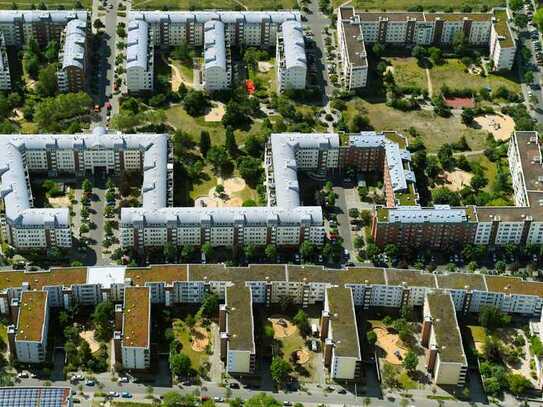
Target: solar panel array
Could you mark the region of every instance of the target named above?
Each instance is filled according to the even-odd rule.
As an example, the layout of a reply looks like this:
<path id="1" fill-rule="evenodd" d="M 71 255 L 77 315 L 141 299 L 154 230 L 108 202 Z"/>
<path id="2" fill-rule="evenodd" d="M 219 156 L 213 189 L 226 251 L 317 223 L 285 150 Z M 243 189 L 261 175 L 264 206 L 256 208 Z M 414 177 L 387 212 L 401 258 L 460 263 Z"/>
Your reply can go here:
<path id="1" fill-rule="evenodd" d="M 0 388 L 0 407 L 69 407 L 72 405 L 69 399 L 70 392 L 70 388 L 50 387 L 6 387 L 4 388 Z"/>

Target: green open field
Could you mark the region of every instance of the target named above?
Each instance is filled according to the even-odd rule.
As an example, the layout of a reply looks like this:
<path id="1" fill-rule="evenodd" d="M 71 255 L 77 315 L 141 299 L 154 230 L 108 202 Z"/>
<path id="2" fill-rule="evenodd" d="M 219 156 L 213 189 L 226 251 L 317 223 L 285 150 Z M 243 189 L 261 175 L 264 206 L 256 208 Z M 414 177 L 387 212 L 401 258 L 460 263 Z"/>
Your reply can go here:
<path id="1" fill-rule="evenodd" d="M 438 91 L 445 84 L 452 88 L 471 88 L 477 90 L 487 86 L 493 90 L 501 86 L 503 86 L 514 92 L 520 93 L 520 84 L 512 73 L 500 75 L 494 74 L 490 74 L 486 77 L 475 75 L 465 72 L 465 66 L 457 59 L 447 59 L 443 65 L 433 66 L 430 70 L 430 74 L 434 91 Z"/>
<path id="2" fill-rule="evenodd" d="M 400 58 L 395 57 L 393 58 L 387 58 L 388 62 L 393 66 L 393 73 L 396 83 L 400 86 L 415 86 L 423 89 L 427 89 L 427 79 L 425 70 L 417 65 L 416 59 L 412 57 Z"/>
<path id="3" fill-rule="evenodd" d="M 249 1 L 245 0 L 182 0 L 175 1 L 167 0 L 135 0 L 132 5 L 132 9 L 163 9 L 166 7 L 171 10 L 197 10 L 212 9 L 235 10 L 242 10 L 246 8 L 252 10 L 269 10 L 292 9 L 296 4 L 296 0 L 253 0 Z"/>
<path id="4" fill-rule="evenodd" d="M 58 6 L 61 5 L 66 9 L 73 9 L 75 5 L 75 0 L 43 0 L 48 9 L 55 10 L 53 9 L 58 9 Z M 33 4 L 37 9 L 37 7 L 41 2 L 41 0 L 23 0 L 25 1 L 16 0 L 15 2 L 18 10 L 29 10 Z M 0 0 L 0 9 L 6 10 L 7 9 L 13 9 L 13 5 L 14 1 L 10 0 Z M 81 0 L 81 2 L 86 9 L 90 9 L 92 5 L 92 0 Z"/>
<path id="5" fill-rule="evenodd" d="M 173 328 L 174 334 L 177 340 L 182 344 L 182 348 L 181 352 L 186 355 L 190 358 L 193 369 L 198 370 L 201 365 L 208 360 L 208 354 L 205 352 L 197 352 L 192 349 L 190 339 L 190 330 L 184 322 L 180 320 L 174 320 L 173 324 Z M 212 343 L 212 338 L 210 335 L 210 343 Z"/>
<path id="6" fill-rule="evenodd" d="M 180 105 L 170 107 L 166 111 L 166 117 L 168 122 L 174 127 L 191 135 L 197 143 L 199 140 L 201 130 L 208 130 L 213 145 L 219 144 L 223 144 L 225 140 L 225 132 L 224 128 L 220 122 L 206 122 L 203 117 L 193 117 L 186 113 L 186 112 Z M 237 129 L 235 132 L 237 142 L 241 147 L 246 137 L 250 134 L 261 134 L 262 126 L 262 122 L 258 121 L 254 121 L 248 131 Z"/>
<path id="7" fill-rule="evenodd" d="M 408 129 L 411 127 L 415 128 L 422 137 L 429 152 L 437 152 L 442 144 L 457 142 L 463 134 L 464 135 L 471 149 L 476 150 L 484 149 L 485 145 L 486 131 L 466 127 L 461 121 L 461 119 L 456 117 L 445 118 L 438 116 L 432 112 L 424 110 L 409 112 L 403 112 L 389 107 L 384 103 L 372 103 L 359 98 L 355 98 L 347 104 L 348 108 L 346 114 L 348 120 L 356 114 L 361 113 L 368 116 L 371 124 L 376 130 L 397 130 L 409 139 Z"/>
<path id="8" fill-rule="evenodd" d="M 392 10 L 405 10 L 410 7 L 419 5 L 424 7 L 425 10 L 433 9 L 438 10 L 443 10 L 449 7 L 453 7 L 456 12 L 464 5 L 469 5 L 475 10 L 480 10 L 481 6 L 486 6 L 490 8 L 501 5 L 505 5 L 505 0 L 354 0 L 353 4 L 356 8 L 361 9 Z M 334 7 L 337 7 L 345 2 L 342 0 L 333 0 Z"/>

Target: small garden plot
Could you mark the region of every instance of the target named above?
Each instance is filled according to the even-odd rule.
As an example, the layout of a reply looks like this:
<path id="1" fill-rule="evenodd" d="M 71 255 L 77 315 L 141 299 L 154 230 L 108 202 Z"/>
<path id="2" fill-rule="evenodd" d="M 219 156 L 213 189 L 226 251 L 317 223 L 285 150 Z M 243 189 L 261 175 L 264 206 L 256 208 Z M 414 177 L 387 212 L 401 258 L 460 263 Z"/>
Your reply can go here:
<path id="1" fill-rule="evenodd" d="M 228 178 L 230 179 L 215 178 L 216 184 L 211 186 L 207 193 L 207 196 L 195 196 L 195 207 L 208 207 L 212 208 L 223 207 L 241 207 L 245 199 L 256 199 L 256 192 L 247 186 L 246 181 L 239 177 Z"/>
<path id="2" fill-rule="evenodd" d="M 470 185 L 473 174 L 466 171 L 460 170 L 457 169 L 451 172 L 445 171 L 444 174 L 444 178 L 446 182 L 445 186 L 449 188 L 450 190 L 455 191 L 460 191 L 465 187 Z"/>
<path id="3" fill-rule="evenodd" d="M 195 325 L 190 326 L 184 321 L 177 319 L 173 321 L 173 331 L 175 339 L 181 344 L 181 353 L 185 354 L 191 361 L 191 367 L 197 371 L 203 364 L 208 361 L 208 350 L 211 354 L 211 345 L 212 341 L 210 329 L 202 326 L 200 321 L 194 324 Z"/>
<path id="4" fill-rule="evenodd" d="M 88 343 L 92 354 L 100 350 L 100 344 L 95 337 L 95 332 L 94 330 L 91 330 L 87 331 L 83 331 L 79 333 L 79 335 L 82 339 Z"/>

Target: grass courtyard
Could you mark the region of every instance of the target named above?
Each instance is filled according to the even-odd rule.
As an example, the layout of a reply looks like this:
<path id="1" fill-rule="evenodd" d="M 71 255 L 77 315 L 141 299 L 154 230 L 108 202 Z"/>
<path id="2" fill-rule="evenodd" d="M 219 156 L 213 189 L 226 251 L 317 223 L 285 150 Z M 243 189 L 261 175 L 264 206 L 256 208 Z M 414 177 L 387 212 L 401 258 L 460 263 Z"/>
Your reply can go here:
<path id="1" fill-rule="evenodd" d="M 13 4 L 16 3 L 19 10 L 30 10 L 33 4 L 36 8 L 42 1 L 40 0 L 23 0 L 25 1 L 0 0 L 0 9 L 6 10 L 7 9 L 13 9 Z M 74 9 L 76 4 L 75 0 L 43 0 L 43 3 L 47 6 L 48 9 L 58 9 L 58 6 L 61 5 L 65 7 L 65 9 Z M 81 0 L 83 7 L 87 9 L 90 9 L 92 5 L 92 1 L 88 0 Z"/>
<path id="2" fill-rule="evenodd" d="M 353 5 L 358 9 L 381 10 L 405 10 L 410 7 L 418 5 L 423 6 L 425 10 L 433 9 L 438 10 L 444 10 L 449 7 L 453 7 L 455 11 L 459 11 L 462 6 L 467 5 L 471 6 L 475 10 L 479 10 L 484 6 L 491 8 L 496 6 L 505 5 L 505 1 L 501 0 L 472 0 L 468 1 L 464 0 L 419 0 L 415 1 L 411 0 L 354 0 Z M 335 8 L 344 3 L 344 1 L 334 0 L 333 4 Z"/>
<path id="3" fill-rule="evenodd" d="M 235 10 L 242 10 L 246 9 L 253 10 L 269 10 L 292 9 L 296 6 L 296 0 L 253 0 L 249 1 L 245 0 L 179 0 L 175 1 L 165 0 L 135 0 L 132 6 L 133 9 L 147 9 L 149 10 L 166 8 L 172 10 L 201 10 L 212 9 Z"/>
<path id="4" fill-rule="evenodd" d="M 476 129 L 466 127 L 458 117 L 443 118 L 427 110 L 421 110 L 409 112 L 404 112 L 389 107 L 383 102 L 371 102 L 358 98 L 356 98 L 348 102 L 347 106 L 346 117 L 348 121 L 355 115 L 360 113 L 368 116 L 371 125 L 377 130 L 396 130 L 408 137 L 408 141 L 412 141 L 408 133 L 408 128 L 413 127 L 420 134 L 429 152 L 437 152 L 443 144 L 457 142 L 461 136 L 465 136 L 469 145 L 472 150 L 477 150 L 484 149 L 485 145 L 486 132 Z"/>
<path id="5" fill-rule="evenodd" d="M 439 92 L 440 88 L 444 85 L 454 89 L 460 89 L 469 88 L 477 91 L 484 87 L 488 87 L 493 90 L 501 86 L 519 94 L 521 90 L 519 81 L 515 77 L 513 73 L 495 74 L 492 73 L 485 77 L 478 75 L 474 75 L 467 72 L 464 64 L 456 58 L 446 59 L 442 65 L 434 65 L 429 70 L 432 86 L 434 93 Z M 398 58 L 398 57 L 386 58 L 391 63 L 396 83 L 400 86 L 416 86 L 423 89 L 428 89 L 425 69 L 419 66 L 416 59 L 411 57 Z"/>
<path id="6" fill-rule="evenodd" d="M 208 354 L 204 351 L 200 352 L 195 350 L 193 347 L 194 336 L 191 331 L 205 329 L 198 324 L 191 330 L 182 320 L 177 319 L 173 321 L 173 330 L 175 337 L 182 345 L 181 352 L 189 357 L 191 361 L 192 368 L 198 371 L 203 364 L 208 361 Z M 210 332 L 208 332 L 209 336 L 209 343 L 212 344 L 212 340 Z"/>

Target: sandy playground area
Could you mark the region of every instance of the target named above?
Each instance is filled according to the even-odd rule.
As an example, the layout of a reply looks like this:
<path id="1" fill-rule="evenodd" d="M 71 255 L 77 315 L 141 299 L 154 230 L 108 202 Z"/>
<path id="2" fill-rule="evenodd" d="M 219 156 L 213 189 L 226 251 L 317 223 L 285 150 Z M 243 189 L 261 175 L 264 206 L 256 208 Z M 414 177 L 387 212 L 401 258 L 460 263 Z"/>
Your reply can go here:
<path id="1" fill-rule="evenodd" d="M 444 171 L 444 177 L 446 181 L 449 185 L 447 186 L 453 191 L 460 191 L 464 187 L 470 185 L 473 174 L 467 172 L 462 170 L 457 170 L 450 172 Z"/>
<path id="2" fill-rule="evenodd" d="M 209 343 L 209 335 L 207 331 L 204 327 L 199 326 L 195 326 L 191 331 L 191 348 L 196 352 L 204 352 Z"/>
<path id="3" fill-rule="evenodd" d="M 408 350 L 404 347 L 399 338 L 397 334 L 393 334 L 389 332 L 386 328 L 382 327 L 377 327 L 373 329 L 377 336 L 377 341 L 376 345 L 384 351 L 386 355 L 385 360 L 389 363 L 396 365 L 402 364 L 402 360 Z M 401 359 L 394 353 L 399 352 Z"/>
<path id="4" fill-rule="evenodd" d="M 79 333 L 80 337 L 88 343 L 91 351 L 93 353 L 97 352 L 100 348 L 100 343 L 95 339 L 94 335 L 94 331 L 90 330 L 88 331 L 83 331 Z"/>
<path id="5" fill-rule="evenodd" d="M 225 180 L 218 178 L 216 183 L 224 185 L 224 192 L 220 197 L 216 192 L 216 188 L 214 187 L 209 190 L 208 196 L 198 197 L 195 201 L 195 207 L 208 207 L 212 208 L 225 207 L 241 207 L 243 203 L 242 199 L 232 195 L 243 191 L 246 187 L 246 183 L 241 177 L 234 177 Z"/>
<path id="6" fill-rule="evenodd" d="M 212 102 L 213 106 L 205 116 L 204 118 L 206 122 L 217 122 L 221 121 L 225 113 L 225 106 L 222 102 L 214 101 Z"/>
<path id="7" fill-rule="evenodd" d="M 265 61 L 258 61 L 258 71 L 264 73 L 269 72 L 272 68 L 273 70 L 273 64 L 270 63 Z"/>
<path id="8" fill-rule="evenodd" d="M 48 200 L 50 205 L 54 208 L 60 208 L 69 207 L 71 202 L 67 194 L 66 195 L 58 197 L 49 197 Z"/>
<path id="9" fill-rule="evenodd" d="M 479 116 L 474 119 L 476 123 L 480 125 L 482 129 L 487 131 L 491 133 L 496 140 L 508 140 L 513 132 L 515 127 L 514 121 L 510 116 L 498 114 L 499 115 L 489 115 Z"/>
<path id="10" fill-rule="evenodd" d="M 296 351 L 296 363 L 300 365 L 306 364 L 310 359 L 311 357 L 311 355 L 307 349 L 303 348 L 303 349 Z"/>
<path id="11" fill-rule="evenodd" d="M 296 333 L 297 327 L 286 319 L 282 318 L 271 318 L 267 319 L 272 323 L 272 325 L 274 332 L 274 338 L 285 338 L 290 336 Z"/>

